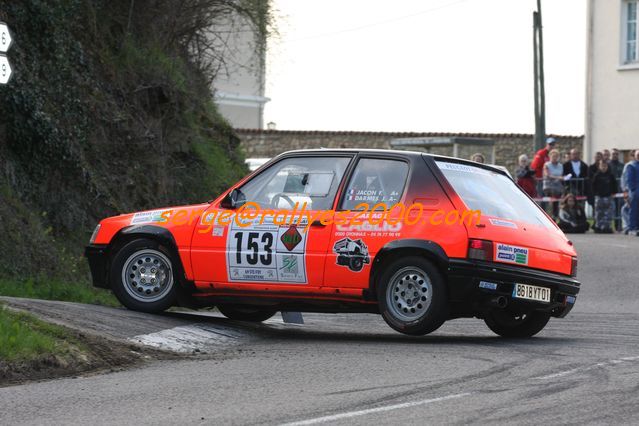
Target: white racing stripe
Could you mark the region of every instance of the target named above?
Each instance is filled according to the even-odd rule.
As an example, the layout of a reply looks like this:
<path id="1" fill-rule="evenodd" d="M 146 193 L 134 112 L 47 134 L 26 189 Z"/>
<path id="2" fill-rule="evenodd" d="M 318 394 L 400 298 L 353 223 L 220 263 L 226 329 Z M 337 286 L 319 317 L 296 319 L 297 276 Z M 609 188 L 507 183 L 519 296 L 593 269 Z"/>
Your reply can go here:
<path id="1" fill-rule="evenodd" d="M 284 424 L 281 426 L 297 426 L 310 425 L 334 421 L 360 416 L 376 413 L 390 411 L 398 409 L 414 407 L 442 401 L 464 397 L 470 395 L 470 393 L 461 393 L 430 399 L 385 406 L 362 410 L 346 412 L 328 416 L 320 417 L 294 422 Z"/>
<path id="2" fill-rule="evenodd" d="M 185 353 L 190 353 L 197 350 L 205 352 L 240 343 L 240 338 L 244 337 L 243 333 L 218 326 L 212 326 L 209 324 L 194 324 L 186 326 L 181 326 L 160 331 L 159 332 L 136 336 L 128 339 L 133 342 L 160 349 L 174 352 Z"/>

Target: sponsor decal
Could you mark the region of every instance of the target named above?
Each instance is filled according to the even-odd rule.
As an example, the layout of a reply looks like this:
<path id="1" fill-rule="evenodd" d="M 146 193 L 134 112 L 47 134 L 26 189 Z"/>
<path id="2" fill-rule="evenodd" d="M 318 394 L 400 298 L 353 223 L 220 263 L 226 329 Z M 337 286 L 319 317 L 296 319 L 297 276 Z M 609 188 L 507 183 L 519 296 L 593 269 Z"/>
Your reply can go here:
<path id="1" fill-rule="evenodd" d="M 352 272 L 359 272 L 363 269 L 364 265 L 371 263 L 367 246 L 361 239 L 353 240 L 349 238 L 343 238 L 336 242 L 333 247 L 333 252 L 337 254 L 336 265 L 348 267 Z"/>
<path id="2" fill-rule="evenodd" d="M 402 222 L 398 222 L 392 224 L 385 221 L 379 224 L 378 223 L 372 224 L 368 221 L 364 221 L 360 224 L 355 224 L 357 225 L 349 224 L 345 225 L 341 224 L 336 225 L 337 232 L 399 232 L 402 228 Z"/>
<path id="3" fill-rule="evenodd" d="M 302 240 L 302 236 L 297 229 L 296 225 L 291 225 L 289 229 L 282 234 L 280 238 L 282 242 L 288 251 L 292 251 Z"/>
<path id="4" fill-rule="evenodd" d="M 480 281 L 479 286 L 481 288 L 492 290 L 497 290 L 498 284 L 496 283 L 488 282 L 484 281 Z"/>
<path id="5" fill-rule="evenodd" d="M 154 210 L 156 211 L 140 212 L 134 214 L 131 221 L 131 225 L 149 223 L 162 223 L 167 222 L 166 216 L 168 216 L 171 212 L 171 210 Z"/>
<path id="6" fill-rule="evenodd" d="M 489 219 L 489 220 L 492 225 L 497 226 L 505 227 L 509 228 L 516 229 L 518 228 L 516 224 L 512 222 L 506 220 L 498 219 L 491 219 L 493 218 Z"/>
<path id="7" fill-rule="evenodd" d="M 477 174 L 490 175 L 489 171 L 480 167 L 471 166 L 463 164 L 437 161 L 436 163 L 441 170 L 459 171 L 468 173 Z"/>
<path id="8" fill-rule="evenodd" d="M 225 227 L 221 226 L 214 226 L 212 232 L 212 236 L 223 236 Z"/>
<path id="9" fill-rule="evenodd" d="M 284 272 L 286 273 L 290 273 L 297 274 L 299 269 L 298 264 L 297 257 L 292 255 L 287 255 L 282 257 L 282 265 L 279 269 Z"/>
<path id="10" fill-rule="evenodd" d="M 217 214 L 217 212 L 211 212 L 201 215 L 200 221 L 200 225 L 209 225 L 214 221 Z"/>
<path id="11" fill-rule="evenodd" d="M 529 250 L 525 248 L 498 243 L 496 247 L 495 260 L 504 262 L 513 263 L 524 265 L 528 265 L 528 260 Z"/>

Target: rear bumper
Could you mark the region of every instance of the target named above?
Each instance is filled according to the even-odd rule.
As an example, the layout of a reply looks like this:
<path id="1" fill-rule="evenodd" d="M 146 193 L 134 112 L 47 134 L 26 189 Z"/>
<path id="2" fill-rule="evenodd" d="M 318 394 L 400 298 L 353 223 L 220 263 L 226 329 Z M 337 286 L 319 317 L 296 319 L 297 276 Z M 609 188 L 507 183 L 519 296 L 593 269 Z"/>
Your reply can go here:
<path id="1" fill-rule="evenodd" d="M 565 317 L 573 307 L 581 284 L 575 279 L 564 275 L 514 266 L 482 261 L 471 261 L 463 259 L 451 259 L 448 268 L 449 296 L 453 311 L 453 316 L 481 315 L 486 309 L 487 302 L 494 297 L 503 296 L 508 300 L 509 306 L 519 306 L 523 308 L 550 311 L 554 317 Z M 512 297 L 514 283 L 530 284 L 551 289 L 551 302 L 549 303 L 518 299 Z"/>
<path id="2" fill-rule="evenodd" d="M 92 277 L 93 286 L 103 288 L 109 288 L 107 277 L 107 266 L 108 262 L 107 245 L 90 245 L 85 248 L 84 254 L 88 261 Z"/>

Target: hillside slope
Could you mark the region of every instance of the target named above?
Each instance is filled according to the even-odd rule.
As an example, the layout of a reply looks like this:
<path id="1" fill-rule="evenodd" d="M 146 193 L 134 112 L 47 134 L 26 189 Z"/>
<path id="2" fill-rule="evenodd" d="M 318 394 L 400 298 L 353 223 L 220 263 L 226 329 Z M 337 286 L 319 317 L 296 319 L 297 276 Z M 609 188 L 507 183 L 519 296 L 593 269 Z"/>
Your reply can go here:
<path id="1" fill-rule="evenodd" d="M 236 136 L 217 112 L 211 96 L 210 79 L 199 57 L 194 59 L 192 37 L 199 37 L 206 22 L 200 22 L 201 13 L 179 15 L 180 7 L 226 4 L 225 14 L 242 4 L 241 13 L 252 14 L 251 4 L 262 6 L 267 2 L 257 1 L 190 0 L 185 2 L 174 1 L 43 0 L 24 2 L 0 0 L 0 12 L 13 30 L 15 41 L 9 55 L 15 76 L 7 86 L 0 87 L 0 251 L 0 277 L 51 277 L 88 282 L 87 268 L 81 258 L 82 249 L 97 221 L 105 216 L 159 206 L 196 202 L 211 199 L 246 172 Z"/>

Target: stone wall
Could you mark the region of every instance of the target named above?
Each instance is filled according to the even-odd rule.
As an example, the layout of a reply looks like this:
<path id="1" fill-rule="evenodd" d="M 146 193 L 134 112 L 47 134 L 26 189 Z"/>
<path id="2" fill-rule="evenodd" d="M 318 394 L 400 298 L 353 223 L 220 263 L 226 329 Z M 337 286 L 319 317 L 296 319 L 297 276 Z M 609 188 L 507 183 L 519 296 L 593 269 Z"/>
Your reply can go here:
<path id="1" fill-rule="evenodd" d="M 523 153 L 527 154 L 531 160 L 534 154 L 534 147 L 533 134 L 498 134 L 436 133 L 366 132 L 334 131 L 300 131 L 235 129 L 247 158 L 270 158 L 288 150 L 320 148 L 360 148 L 391 149 L 390 141 L 399 138 L 413 138 L 456 137 L 489 139 L 495 141 L 495 152 L 496 164 L 506 166 L 512 173 L 517 163 L 517 157 Z M 552 135 L 558 139 L 558 149 L 563 153 L 573 148 L 583 149 L 583 136 L 572 136 Z M 436 154 L 452 156 L 452 147 L 436 147 L 429 150 L 420 150 Z M 467 150 L 460 150 L 460 156 L 466 157 Z"/>

